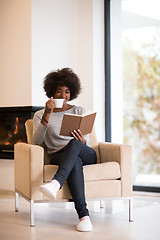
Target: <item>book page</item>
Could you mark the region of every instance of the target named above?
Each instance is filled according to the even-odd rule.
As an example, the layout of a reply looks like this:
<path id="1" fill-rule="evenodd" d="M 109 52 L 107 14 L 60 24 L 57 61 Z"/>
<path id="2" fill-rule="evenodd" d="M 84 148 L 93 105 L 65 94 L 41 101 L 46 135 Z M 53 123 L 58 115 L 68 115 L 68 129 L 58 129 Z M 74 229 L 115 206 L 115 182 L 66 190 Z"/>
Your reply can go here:
<path id="1" fill-rule="evenodd" d="M 67 136 L 72 136 L 71 133 L 74 129 L 75 130 L 79 129 L 80 125 L 80 124 L 82 117 L 81 115 L 69 114 L 64 114 L 62 122 L 61 130 L 60 131 L 60 135 Z"/>
<path id="2" fill-rule="evenodd" d="M 85 114 L 82 119 L 80 124 L 80 128 L 81 132 L 85 135 L 92 132 L 93 127 L 96 115 L 96 113 L 94 113 L 90 114 L 85 116 Z"/>
<path id="3" fill-rule="evenodd" d="M 94 122 L 96 114 L 97 113 L 90 113 L 92 114 L 81 116 L 83 115 L 70 114 L 66 113 L 68 114 L 64 114 L 62 122 L 61 130 L 60 131 L 60 135 L 67 136 L 72 136 L 71 133 L 72 131 L 80 129 L 84 135 L 85 135 L 91 132 L 93 127 Z"/>

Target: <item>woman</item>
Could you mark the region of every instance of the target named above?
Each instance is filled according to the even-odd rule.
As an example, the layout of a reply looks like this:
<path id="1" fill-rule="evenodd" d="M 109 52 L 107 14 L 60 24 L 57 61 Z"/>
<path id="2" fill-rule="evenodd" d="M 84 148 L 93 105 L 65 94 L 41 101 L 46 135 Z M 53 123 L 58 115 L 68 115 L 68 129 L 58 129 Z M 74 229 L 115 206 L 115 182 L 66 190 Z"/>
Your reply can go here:
<path id="1" fill-rule="evenodd" d="M 66 180 L 72 196 L 78 216 L 80 220 L 76 228 L 79 231 L 92 231 L 92 224 L 90 220 L 89 213 L 85 199 L 84 188 L 83 165 L 95 164 L 97 161 L 96 153 L 92 148 L 88 146 L 88 136 L 84 136 L 80 130 L 75 130 L 71 133 L 73 137 L 67 137 L 59 135 L 59 133 L 64 113 L 69 113 L 82 115 L 85 111 L 84 108 L 77 106 L 68 104 L 68 101 L 75 99 L 79 94 L 81 90 L 81 85 L 78 77 L 69 67 L 49 73 L 44 80 L 44 89 L 49 100 L 46 102 L 45 109 L 36 112 L 34 116 L 33 127 L 33 142 L 38 145 L 42 144 L 44 141 L 51 160 L 50 164 L 59 165 L 58 169 L 51 182 L 40 187 L 40 191 L 51 199 L 56 199 L 57 192 L 63 185 Z M 53 99 L 63 98 L 64 100 L 62 108 L 56 108 Z"/>

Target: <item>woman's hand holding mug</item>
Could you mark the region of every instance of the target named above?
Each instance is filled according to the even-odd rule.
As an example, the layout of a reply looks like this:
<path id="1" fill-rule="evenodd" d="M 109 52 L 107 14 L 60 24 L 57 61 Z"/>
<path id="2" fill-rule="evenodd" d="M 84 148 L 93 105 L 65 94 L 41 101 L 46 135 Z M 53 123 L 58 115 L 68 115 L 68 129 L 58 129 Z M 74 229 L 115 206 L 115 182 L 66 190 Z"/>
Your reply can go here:
<path id="1" fill-rule="evenodd" d="M 55 107 L 55 105 L 53 101 L 53 97 L 52 97 L 46 102 L 45 111 L 45 112 L 51 114 L 53 111 Z"/>
<path id="2" fill-rule="evenodd" d="M 53 97 L 51 97 L 46 103 L 45 107 L 45 111 L 42 117 L 41 123 L 45 126 L 47 126 L 49 121 L 50 116 L 53 111 L 55 107 L 55 105 L 53 101 Z"/>

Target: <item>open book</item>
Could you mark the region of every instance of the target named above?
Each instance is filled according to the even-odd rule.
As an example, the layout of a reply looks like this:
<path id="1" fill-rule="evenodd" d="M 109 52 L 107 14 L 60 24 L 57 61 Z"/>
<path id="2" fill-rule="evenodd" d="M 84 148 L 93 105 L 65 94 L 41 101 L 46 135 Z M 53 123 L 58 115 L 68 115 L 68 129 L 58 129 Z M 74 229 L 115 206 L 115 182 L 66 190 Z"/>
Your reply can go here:
<path id="1" fill-rule="evenodd" d="M 73 130 L 77 130 L 79 129 L 83 134 L 84 135 L 91 133 L 93 128 L 94 123 L 96 115 L 96 112 L 92 113 L 86 113 L 83 115 L 70 114 L 66 113 L 64 114 L 60 131 L 60 135 L 67 136 L 72 136 L 71 133 Z"/>

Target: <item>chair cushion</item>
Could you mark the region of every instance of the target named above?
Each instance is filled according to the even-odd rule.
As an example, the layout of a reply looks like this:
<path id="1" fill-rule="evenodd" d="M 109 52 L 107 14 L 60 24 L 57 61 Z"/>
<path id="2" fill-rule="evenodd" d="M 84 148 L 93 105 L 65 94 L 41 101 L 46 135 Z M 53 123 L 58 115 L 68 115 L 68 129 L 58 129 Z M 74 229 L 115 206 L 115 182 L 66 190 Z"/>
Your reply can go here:
<path id="1" fill-rule="evenodd" d="M 83 167 L 84 171 L 84 177 L 85 181 L 89 181 L 104 180 L 112 180 L 119 179 L 121 177 L 120 170 L 120 166 L 118 162 L 107 162 L 103 163 L 95 164 L 91 165 L 87 165 Z"/>
<path id="2" fill-rule="evenodd" d="M 106 180 L 112 180 L 119 179 L 121 176 L 120 171 L 120 167 L 118 162 L 104 162 L 106 163 L 101 163 L 97 164 L 87 165 L 83 167 L 84 175 L 84 179 L 87 183 L 87 181 Z M 58 166 L 54 165 L 44 165 L 44 182 L 46 182 L 51 181 L 55 174 L 58 168 Z"/>

